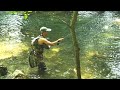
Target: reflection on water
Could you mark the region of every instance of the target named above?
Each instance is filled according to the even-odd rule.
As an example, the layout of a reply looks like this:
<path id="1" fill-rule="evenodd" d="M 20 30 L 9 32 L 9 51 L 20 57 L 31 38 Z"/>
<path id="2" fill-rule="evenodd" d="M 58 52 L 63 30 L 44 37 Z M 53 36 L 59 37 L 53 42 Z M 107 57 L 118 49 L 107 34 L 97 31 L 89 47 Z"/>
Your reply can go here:
<path id="1" fill-rule="evenodd" d="M 2 38 L 8 41 L 11 40 L 13 43 L 13 41 L 16 42 L 21 42 L 22 37 L 24 37 L 24 36 L 20 31 L 22 27 L 21 25 L 23 25 L 19 22 L 22 22 L 23 17 L 16 15 L 4 15 L 2 18 L 0 28 L 0 34 L 3 35 L 1 36 L 5 38 Z"/>
<path id="2" fill-rule="evenodd" d="M 3 13 L 3 14 L 0 18 L 0 42 L 1 40 L 0 45 L 0 51 L 1 49 L 0 54 L 0 59 L 2 59 L 17 55 L 20 51 L 21 53 L 21 51 L 24 46 L 25 45 L 23 45 L 21 40 L 24 39 L 24 35 L 22 34 L 20 30 L 21 30 L 22 26 L 21 27 L 22 23 L 23 17 L 18 15 L 12 15 Z"/>

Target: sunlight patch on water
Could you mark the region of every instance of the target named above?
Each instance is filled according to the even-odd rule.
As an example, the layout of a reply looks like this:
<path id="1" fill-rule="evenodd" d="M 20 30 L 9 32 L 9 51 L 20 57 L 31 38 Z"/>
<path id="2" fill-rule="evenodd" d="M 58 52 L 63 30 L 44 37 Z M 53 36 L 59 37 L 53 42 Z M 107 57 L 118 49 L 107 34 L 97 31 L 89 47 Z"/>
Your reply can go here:
<path id="1" fill-rule="evenodd" d="M 55 56 L 56 56 L 56 55 L 61 49 L 57 47 L 54 46 L 54 47 L 49 50 L 47 50 L 44 54 L 47 58 L 51 58 Z"/>
<path id="2" fill-rule="evenodd" d="M 106 36 L 108 38 L 113 37 L 113 34 L 105 33 L 104 36 Z"/>
<path id="3" fill-rule="evenodd" d="M 82 79 L 93 79 L 95 77 L 91 74 L 85 73 L 87 74 L 82 75 Z"/>
<path id="4" fill-rule="evenodd" d="M 59 52 L 60 48 L 55 48 L 51 49 L 51 51 L 55 52 Z"/>
<path id="5" fill-rule="evenodd" d="M 88 51 L 86 54 L 86 56 L 88 59 L 92 57 L 92 56 L 99 55 L 98 52 L 99 51 Z"/>
<path id="6" fill-rule="evenodd" d="M 87 70 L 86 69 L 82 75 L 82 79 L 91 79 L 95 78 L 94 74 L 92 73 L 90 69 Z"/>
<path id="7" fill-rule="evenodd" d="M 28 50 L 28 47 L 22 43 L 18 43 L 10 44 L 5 42 L 1 42 L 0 45 L 0 59 L 10 58 L 8 57 L 10 57 L 19 55 L 22 51 L 27 50 Z"/>
<path id="8" fill-rule="evenodd" d="M 80 11 L 78 12 L 79 16 L 90 17 L 97 14 L 97 12 L 95 11 Z"/>
<path id="9" fill-rule="evenodd" d="M 107 29 L 110 27 L 106 25 L 102 28 Z"/>

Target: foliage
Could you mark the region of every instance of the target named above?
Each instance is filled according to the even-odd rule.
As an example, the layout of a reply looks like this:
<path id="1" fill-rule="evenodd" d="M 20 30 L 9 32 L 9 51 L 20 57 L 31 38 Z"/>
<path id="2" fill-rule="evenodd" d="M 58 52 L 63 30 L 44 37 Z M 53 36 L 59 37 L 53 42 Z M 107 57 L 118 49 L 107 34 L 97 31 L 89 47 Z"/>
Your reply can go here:
<path id="1" fill-rule="evenodd" d="M 10 14 L 16 15 L 20 15 L 24 16 L 25 21 L 27 18 L 28 20 L 29 15 L 33 12 L 31 11 L 9 11 Z"/>

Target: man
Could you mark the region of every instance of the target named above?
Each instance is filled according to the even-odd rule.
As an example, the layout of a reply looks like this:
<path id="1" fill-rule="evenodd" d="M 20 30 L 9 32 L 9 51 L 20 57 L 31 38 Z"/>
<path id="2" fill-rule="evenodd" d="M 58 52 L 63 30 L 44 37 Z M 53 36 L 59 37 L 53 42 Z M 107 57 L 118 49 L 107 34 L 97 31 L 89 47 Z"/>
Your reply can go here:
<path id="1" fill-rule="evenodd" d="M 58 43 L 64 39 L 65 38 L 60 38 L 57 40 L 52 42 L 46 39 L 46 38 L 48 34 L 49 31 L 50 33 L 51 29 L 46 27 L 41 27 L 40 30 L 40 35 L 34 39 L 33 38 L 32 45 L 33 49 L 35 52 L 35 53 L 36 66 L 38 66 L 38 71 L 41 72 L 45 71 L 46 70 L 46 66 L 43 60 L 43 55 L 44 49 L 49 49 L 51 45 L 52 46 L 57 45 L 57 43 Z"/>

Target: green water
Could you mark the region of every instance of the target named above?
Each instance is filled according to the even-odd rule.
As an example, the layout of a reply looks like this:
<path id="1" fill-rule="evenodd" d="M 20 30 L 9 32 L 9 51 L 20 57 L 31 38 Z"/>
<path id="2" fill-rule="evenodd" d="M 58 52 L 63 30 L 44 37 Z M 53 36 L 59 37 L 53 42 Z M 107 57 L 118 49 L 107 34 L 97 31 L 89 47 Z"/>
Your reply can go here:
<path id="1" fill-rule="evenodd" d="M 72 42 L 71 37 L 68 26 L 61 21 L 60 19 L 64 20 L 68 23 L 69 23 L 71 15 L 71 13 L 62 12 L 58 11 L 54 12 L 31 12 L 27 19 L 22 15 L 20 15 L 24 13 L 22 11 L 20 12 L 14 13 L 1 11 L 0 14 L 0 64 L 7 66 L 8 70 L 8 74 L 5 76 L 1 76 L 0 78 L 3 79 L 7 79 L 11 78 L 12 73 L 16 70 L 21 70 L 28 78 L 29 79 L 76 79 L 77 77 L 75 68 L 76 68 L 75 62 Z M 120 39 L 118 39 L 120 34 L 119 32 L 120 30 L 120 26 L 117 24 L 113 24 L 113 21 L 118 18 L 119 18 L 119 13 L 117 12 L 111 12 L 105 11 L 107 12 L 102 13 L 87 11 L 80 11 L 78 17 L 78 21 L 76 27 L 76 33 L 79 44 L 80 50 L 81 73 L 82 78 L 85 79 L 105 79 L 120 78 L 120 72 L 119 74 L 120 64 L 119 66 L 120 60 Z M 31 40 L 38 35 L 39 35 L 39 28 L 43 26 L 44 26 L 48 27 L 52 29 L 52 32 L 49 33 L 49 37 L 48 38 L 52 41 L 53 41 L 61 37 L 65 38 L 63 42 L 60 43 L 60 45 L 51 47 L 51 49 L 49 50 L 45 50 L 44 55 L 44 59 L 48 69 L 46 73 L 38 75 L 37 68 L 30 68 L 28 61 L 28 57 L 29 53 Z"/>

